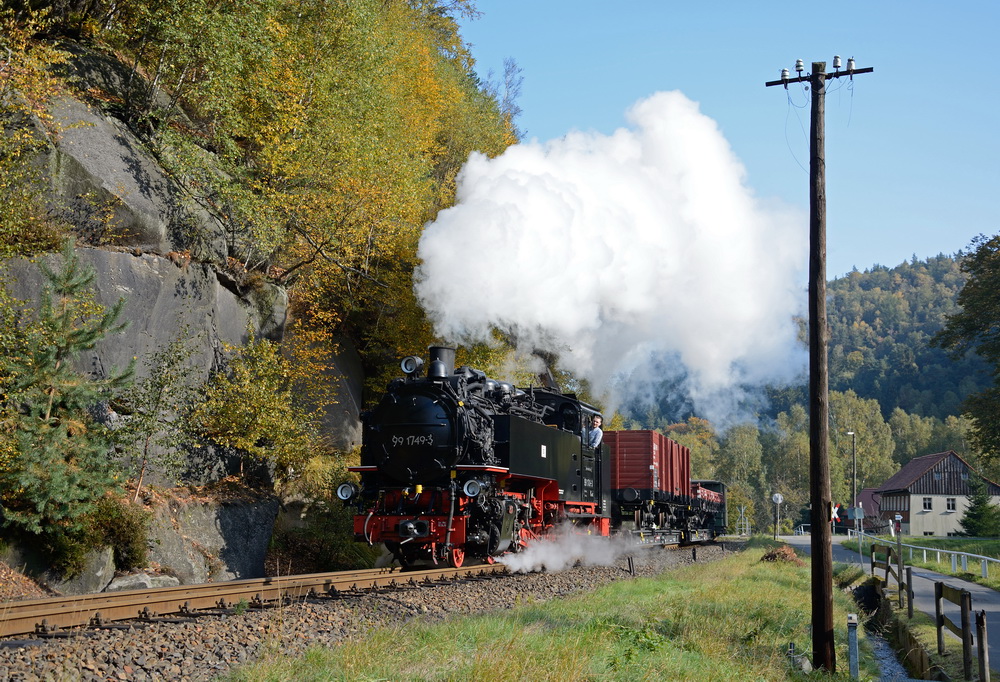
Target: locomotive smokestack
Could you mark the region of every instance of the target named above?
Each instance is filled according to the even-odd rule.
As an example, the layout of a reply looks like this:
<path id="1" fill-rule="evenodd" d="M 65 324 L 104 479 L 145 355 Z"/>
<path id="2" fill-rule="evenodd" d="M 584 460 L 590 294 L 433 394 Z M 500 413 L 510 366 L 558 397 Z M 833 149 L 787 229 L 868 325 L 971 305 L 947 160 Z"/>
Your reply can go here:
<path id="1" fill-rule="evenodd" d="M 456 349 L 452 347 L 438 346 L 431 346 L 429 349 L 429 357 L 428 378 L 442 378 L 450 376 L 454 373 L 454 366 Z"/>

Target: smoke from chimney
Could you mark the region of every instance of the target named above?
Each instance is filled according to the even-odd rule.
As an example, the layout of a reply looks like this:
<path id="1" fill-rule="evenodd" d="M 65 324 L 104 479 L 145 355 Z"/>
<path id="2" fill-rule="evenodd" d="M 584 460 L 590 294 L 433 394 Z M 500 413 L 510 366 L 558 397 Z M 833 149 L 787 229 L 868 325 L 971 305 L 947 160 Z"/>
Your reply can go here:
<path id="1" fill-rule="evenodd" d="M 737 417 L 756 386 L 793 380 L 803 370 L 806 358 L 792 317 L 804 308 L 808 221 L 786 207 L 759 200 L 745 182 L 745 171 L 714 121 L 680 92 L 665 92 L 637 102 L 628 113 L 629 126 L 609 135 L 576 131 L 545 143 L 534 141 L 513 146 L 495 160 L 474 153 L 458 176 L 457 203 L 426 226 L 421 239 L 415 289 L 441 336 L 455 342 L 488 340 L 491 326 L 510 331 L 527 349 L 546 348 L 559 355 L 562 366 L 589 380 L 612 404 L 647 390 L 654 401 L 666 378 L 698 413 L 721 425 Z"/>

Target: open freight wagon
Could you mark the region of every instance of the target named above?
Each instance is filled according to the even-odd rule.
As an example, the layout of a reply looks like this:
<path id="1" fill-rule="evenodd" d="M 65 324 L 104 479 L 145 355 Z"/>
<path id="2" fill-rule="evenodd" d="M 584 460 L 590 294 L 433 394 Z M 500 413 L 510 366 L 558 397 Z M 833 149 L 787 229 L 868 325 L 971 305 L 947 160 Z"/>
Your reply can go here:
<path id="1" fill-rule="evenodd" d="M 690 449 L 656 431 L 638 430 L 633 431 L 610 431 L 605 434 L 604 445 L 611 461 L 612 525 L 620 530 L 635 532 L 644 542 L 683 543 L 710 539 L 725 530 L 725 486 L 717 481 L 691 481 Z"/>

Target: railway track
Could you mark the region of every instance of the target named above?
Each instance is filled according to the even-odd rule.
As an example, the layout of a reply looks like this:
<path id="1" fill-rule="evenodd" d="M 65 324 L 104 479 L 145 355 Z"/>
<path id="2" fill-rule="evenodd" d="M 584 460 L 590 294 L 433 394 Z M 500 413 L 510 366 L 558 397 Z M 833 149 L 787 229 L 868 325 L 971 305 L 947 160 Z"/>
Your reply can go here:
<path id="1" fill-rule="evenodd" d="M 168 622 L 185 622 L 204 616 L 231 613 L 241 608 L 265 608 L 298 599 L 341 596 L 345 594 L 398 589 L 415 589 L 464 580 L 475 580 L 508 570 L 503 565 L 496 564 L 458 568 L 440 568 L 402 572 L 398 569 L 373 569 L 276 577 L 225 582 L 30 600 L 0 604 L 0 638 L 32 634 L 39 637 L 56 637 L 68 634 L 76 627 L 121 627 L 121 621 Z"/>

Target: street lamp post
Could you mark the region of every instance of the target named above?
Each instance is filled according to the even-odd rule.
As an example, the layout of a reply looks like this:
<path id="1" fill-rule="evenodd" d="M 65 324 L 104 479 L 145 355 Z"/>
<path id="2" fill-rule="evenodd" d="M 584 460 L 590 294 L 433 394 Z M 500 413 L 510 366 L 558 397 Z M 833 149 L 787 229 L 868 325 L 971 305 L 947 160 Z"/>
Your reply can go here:
<path id="1" fill-rule="evenodd" d="M 858 532 L 857 505 L 857 471 L 856 448 L 856 434 L 853 430 L 846 433 L 852 436 L 852 510 L 851 514 L 855 522 L 855 531 Z"/>

